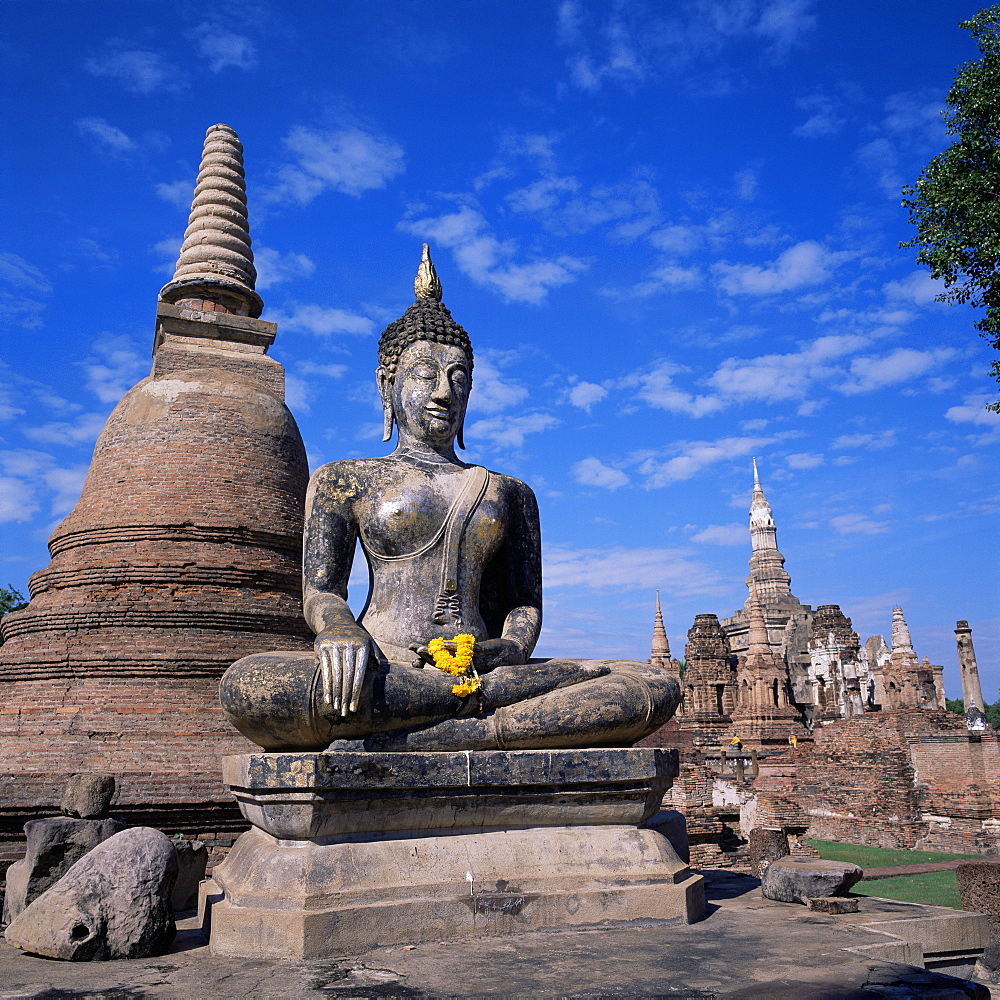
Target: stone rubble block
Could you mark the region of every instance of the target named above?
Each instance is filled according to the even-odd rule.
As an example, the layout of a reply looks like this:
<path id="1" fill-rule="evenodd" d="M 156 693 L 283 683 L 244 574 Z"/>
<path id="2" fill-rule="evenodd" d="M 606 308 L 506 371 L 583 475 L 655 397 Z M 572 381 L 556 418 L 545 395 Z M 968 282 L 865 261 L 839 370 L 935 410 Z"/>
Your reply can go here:
<path id="1" fill-rule="evenodd" d="M 851 863 L 817 859 L 803 859 L 786 857 L 772 862 L 764 872 L 761 888 L 765 898 L 785 902 L 795 902 L 808 905 L 810 899 L 821 897 L 843 896 L 863 877 L 863 869 Z"/>
<path id="2" fill-rule="evenodd" d="M 3 923 L 8 924 L 36 899 L 61 879 L 82 858 L 97 846 L 125 829 L 125 823 L 114 818 L 96 819 L 84 819 L 62 816 L 29 821 L 24 827 L 27 842 L 25 857 L 11 865 L 7 871 L 3 918 Z"/>
<path id="3" fill-rule="evenodd" d="M 833 897 L 815 897 L 808 900 L 809 910 L 831 914 L 855 913 L 859 911 L 859 902 L 857 898 L 831 896 Z"/>
<path id="4" fill-rule="evenodd" d="M 116 784 L 114 776 L 110 774 L 80 773 L 71 776 L 67 782 L 60 805 L 60 812 L 66 816 L 84 819 L 95 819 L 105 815 L 116 790 Z"/>
<path id="5" fill-rule="evenodd" d="M 178 874 L 172 893 L 171 904 L 175 913 L 196 907 L 200 882 L 205 876 L 208 858 L 208 847 L 200 841 L 189 841 L 182 840 L 173 842 L 178 858 Z"/>
<path id="6" fill-rule="evenodd" d="M 177 934 L 170 901 L 178 869 L 177 851 L 165 834 L 145 826 L 125 830 L 98 845 L 73 866 L 62 879 L 32 902 L 6 929 L 5 936 L 8 943 L 27 952 L 51 958 L 76 961 L 143 958 L 166 953 Z"/>

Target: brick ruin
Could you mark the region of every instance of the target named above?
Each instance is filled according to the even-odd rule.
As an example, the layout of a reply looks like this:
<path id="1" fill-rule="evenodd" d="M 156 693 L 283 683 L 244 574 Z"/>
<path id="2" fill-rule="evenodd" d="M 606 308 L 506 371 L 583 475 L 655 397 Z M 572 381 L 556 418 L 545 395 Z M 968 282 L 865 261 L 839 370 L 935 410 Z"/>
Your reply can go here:
<path id="1" fill-rule="evenodd" d="M 263 306 L 254 289 L 241 145 L 233 129 L 219 124 L 208 130 L 191 212 L 174 279 L 161 291 L 157 305 L 152 372 L 122 397 L 98 438 L 80 500 L 50 538 L 51 563 L 31 577 L 29 606 L 4 618 L 0 665 L 0 872 L 22 852 L 22 827 L 26 820 L 55 813 L 66 775 L 80 770 L 113 772 L 119 789 L 112 809 L 129 821 L 226 845 L 246 826 L 220 778 L 219 755 L 254 749 L 223 719 L 217 696 L 219 677 L 234 659 L 266 648 L 310 648 L 312 639 L 301 611 L 301 533 L 308 472 L 304 448 L 294 419 L 284 403 L 284 368 L 266 354 L 277 328 L 259 318 Z"/>
<path id="2" fill-rule="evenodd" d="M 683 701 L 677 715 L 642 745 L 679 747 L 682 773 L 664 804 L 685 813 L 694 856 L 705 866 L 741 867 L 746 839 L 752 827 L 782 827 L 796 844 L 805 836 L 885 847 L 923 848 L 956 853 L 1000 853 L 1000 737 L 986 723 L 969 623 L 956 622 L 956 638 L 967 717 L 946 711 L 941 667 L 917 658 L 901 607 L 893 608 L 891 647 L 878 635 L 863 643 L 838 605 L 821 605 L 814 611 L 793 598 L 783 556 L 777 549 L 775 524 L 754 464 L 754 485 L 750 511 L 751 554 L 747 604 L 734 617 L 721 622 L 713 615 L 698 615 L 688 637 L 685 666 L 680 676 Z"/>

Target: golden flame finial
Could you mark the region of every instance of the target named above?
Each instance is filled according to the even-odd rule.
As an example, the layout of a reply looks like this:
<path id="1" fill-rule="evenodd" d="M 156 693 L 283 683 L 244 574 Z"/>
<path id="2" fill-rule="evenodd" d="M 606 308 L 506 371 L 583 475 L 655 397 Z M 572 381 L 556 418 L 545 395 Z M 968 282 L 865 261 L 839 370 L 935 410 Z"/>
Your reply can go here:
<path id="1" fill-rule="evenodd" d="M 420 264 L 414 280 L 414 290 L 417 300 L 427 300 L 440 302 L 442 298 L 442 287 L 430 256 L 429 245 L 425 242 L 422 246 L 422 255 Z"/>

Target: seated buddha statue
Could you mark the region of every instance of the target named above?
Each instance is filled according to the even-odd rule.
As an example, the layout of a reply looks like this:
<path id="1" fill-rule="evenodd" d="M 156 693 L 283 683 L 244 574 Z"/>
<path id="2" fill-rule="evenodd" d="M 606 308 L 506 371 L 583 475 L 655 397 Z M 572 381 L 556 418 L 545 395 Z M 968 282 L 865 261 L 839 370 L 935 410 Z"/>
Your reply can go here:
<path id="1" fill-rule="evenodd" d="M 535 496 L 524 482 L 460 460 L 454 447 L 464 448 L 463 425 L 472 384 L 473 354 L 469 337 L 441 301 L 441 287 L 425 244 L 415 284 L 416 302 L 381 334 L 376 379 L 384 410 L 384 441 L 397 432 L 396 448 L 386 457 L 332 461 L 312 475 L 307 494 L 303 561 L 305 619 L 316 634 L 313 652 L 261 652 L 236 661 L 222 677 L 220 699 L 229 720 L 248 738 L 268 751 L 364 750 L 401 751 L 628 747 L 663 724 L 675 710 L 679 695 L 676 679 L 652 664 L 624 660 L 531 658 L 542 623 L 540 530 Z M 368 602 L 356 620 L 347 602 L 349 576 L 358 540 L 369 566 Z"/>

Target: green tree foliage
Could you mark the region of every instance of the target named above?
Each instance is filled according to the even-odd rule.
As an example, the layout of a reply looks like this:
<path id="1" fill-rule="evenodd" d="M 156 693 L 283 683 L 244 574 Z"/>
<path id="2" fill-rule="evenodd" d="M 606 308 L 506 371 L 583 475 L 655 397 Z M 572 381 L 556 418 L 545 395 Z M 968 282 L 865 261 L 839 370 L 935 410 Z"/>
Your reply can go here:
<path id="1" fill-rule="evenodd" d="M 1000 699 L 992 705 L 988 703 L 984 704 L 984 714 L 991 727 L 995 730 L 1000 731 Z M 960 715 L 964 715 L 965 709 L 963 699 L 946 699 L 946 709 Z"/>
<path id="2" fill-rule="evenodd" d="M 6 588 L 0 587 L 0 617 L 10 612 L 19 610 L 27 606 L 22 594 L 10 585 Z M 2 644 L 2 636 L 0 636 L 0 644 Z"/>
<path id="3" fill-rule="evenodd" d="M 929 161 L 914 185 L 903 188 L 903 204 L 918 232 L 915 238 L 899 246 L 917 249 L 916 261 L 929 267 L 933 278 L 943 280 L 945 291 L 936 298 L 943 302 L 966 303 L 985 309 L 984 317 L 974 325 L 993 347 L 1000 349 L 1000 5 L 992 5 L 959 25 L 969 31 L 978 45 L 983 58 L 962 65 L 946 98 L 950 110 L 944 113 L 948 133 L 959 137 L 952 145 Z M 1000 361 L 994 361 L 991 374 L 1000 381 Z M 1000 400 L 988 408 L 1000 412 Z"/>
<path id="4" fill-rule="evenodd" d="M 28 605 L 23 595 L 9 584 L 7 588 L 0 587 L 0 616 L 1 616 L 13 611 L 20 610 Z"/>

